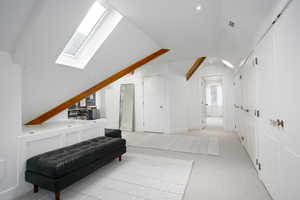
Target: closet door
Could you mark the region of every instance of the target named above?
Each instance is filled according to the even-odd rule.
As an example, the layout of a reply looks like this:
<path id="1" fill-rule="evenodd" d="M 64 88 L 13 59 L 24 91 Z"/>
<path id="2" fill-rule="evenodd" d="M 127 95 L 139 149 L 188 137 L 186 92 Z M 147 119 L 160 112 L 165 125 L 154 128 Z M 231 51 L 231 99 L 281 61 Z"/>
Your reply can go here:
<path id="1" fill-rule="evenodd" d="M 235 125 L 236 131 L 239 135 L 241 138 L 241 108 L 240 110 L 241 102 L 241 94 L 240 79 L 240 75 L 237 75 L 234 80 L 236 81 L 234 81 L 235 99 L 235 106 L 234 104 L 235 110 Z"/>
<path id="2" fill-rule="evenodd" d="M 279 169 L 280 141 L 280 137 L 277 129 L 274 124 L 272 120 L 276 120 L 276 110 L 275 101 L 277 97 L 276 95 L 276 67 L 274 67 L 274 34 L 272 30 L 264 39 L 258 47 L 256 51 L 256 57 L 258 58 L 258 62 L 256 67 L 257 73 L 257 107 L 260 112 L 260 116 L 258 120 L 257 132 L 259 136 L 259 150 L 260 148 L 259 156 L 259 160 L 261 165 L 260 176 L 265 184 L 270 193 L 275 200 L 279 199 Z"/>
<path id="3" fill-rule="evenodd" d="M 240 94 L 241 92 L 240 100 L 241 104 L 240 111 L 240 127 L 239 132 L 240 130 L 241 139 L 242 143 L 245 147 L 247 150 L 247 142 L 248 138 L 247 127 L 246 114 L 244 110 L 246 109 L 247 101 L 247 89 L 246 84 L 247 70 L 245 66 L 241 71 L 241 73 L 239 78 Z"/>
<path id="4" fill-rule="evenodd" d="M 247 138 L 246 141 L 247 141 L 246 146 L 248 152 L 254 164 L 255 164 L 257 156 L 256 148 L 256 133 L 255 129 L 256 121 L 254 113 L 255 113 L 256 105 L 256 69 L 253 64 L 253 57 L 250 57 L 247 64 L 246 63 L 243 80 L 244 86 L 244 99 L 245 97 L 244 104 L 244 112 L 245 130 Z"/>
<path id="5" fill-rule="evenodd" d="M 300 13 L 300 0 L 294 0 L 276 24 L 275 29 L 275 59 L 279 77 L 276 83 L 276 108 L 277 118 L 284 121 L 284 127 L 279 129 L 279 133 L 282 138 L 281 142 L 280 159 L 281 157 L 280 166 L 280 173 L 281 195 L 281 200 L 296 200 L 300 199 L 300 191 L 299 187 L 300 175 L 300 114 L 300 92 L 299 88 L 300 84 L 300 29 L 299 25 Z"/>

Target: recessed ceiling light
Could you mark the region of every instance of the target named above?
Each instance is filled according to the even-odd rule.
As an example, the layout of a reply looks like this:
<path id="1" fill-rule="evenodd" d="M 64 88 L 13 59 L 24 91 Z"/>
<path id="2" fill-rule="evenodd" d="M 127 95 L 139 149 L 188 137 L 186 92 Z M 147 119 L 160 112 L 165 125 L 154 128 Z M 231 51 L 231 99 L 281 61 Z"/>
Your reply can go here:
<path id="1" fill-rule="evenodd" d="M 202 5 L 198 5 L 197 7 L 196 5 L 196 10 L 199 11 L 200 11 L 202 7 L 200 6 Z"/>
<path id="2" fill-rule="evenodd" d="M 234 68 L 234 67 L 229 61 L 223 60 L 222 59 L 223 64 L 227 66 L 227 67 Z"/>

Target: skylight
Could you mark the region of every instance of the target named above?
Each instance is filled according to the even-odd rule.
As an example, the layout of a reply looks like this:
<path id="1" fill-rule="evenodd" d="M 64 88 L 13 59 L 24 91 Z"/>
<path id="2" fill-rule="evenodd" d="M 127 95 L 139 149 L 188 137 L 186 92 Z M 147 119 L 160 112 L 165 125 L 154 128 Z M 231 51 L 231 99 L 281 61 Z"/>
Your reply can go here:
<path id="1" fill-rule="evenodd" d="M 91 7 L 86 15 L 78 27 L 73 35 L 64 48 L 62 52 L 56 61 L 57 64 L 83 69 L 88 63 L 97 51 L 119 23 L 123 17 L 121 14 L 116 11 L 109 8 L 108 6 L 104 5 L 97 0 Z"/>
<path id="2" fill-rule="evenodd" d="M 98 23 L 100 23 L 103 18 L 105 14 L 106 8 L 103 7 L 100 3 L 96 1 L 90 9 L 88 13 L 83 20 L 77 29 L 75 33 L 67 44 L 63 52 L 65 55 L 76 56 L 82 46 L 83 46 L 85 42 L 92 33 Z"/>

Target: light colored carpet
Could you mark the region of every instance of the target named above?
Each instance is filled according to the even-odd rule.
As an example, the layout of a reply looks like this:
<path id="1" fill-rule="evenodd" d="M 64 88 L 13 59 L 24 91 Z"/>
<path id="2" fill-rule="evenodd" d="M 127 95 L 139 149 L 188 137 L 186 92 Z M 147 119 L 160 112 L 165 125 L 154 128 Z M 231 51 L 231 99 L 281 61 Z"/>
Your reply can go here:
<path id="1" fill-rule="evenodd" d="M 149 156 L 137 154 L 126 154 L 122 162 L 115 161 L 109 164 L 82 180 L 69 187 L 67 190 L 62 193 L 62 200 L 180 200 L 182 199 L 192 170 L 193 162 L 192 160 L 183 160 Z M 24 200 L 49 200 L 53 198 L 53 194 L 48 192 L 42 191 L 41 193 L 36 195 L 31 194 L 20 199 Z"/>
<path id="2" fill-rule="evenodd" d="M 166 134 L 146 133 L 132 133 L 128 132 L 123 134 L 127 142 L 127 145 L 135 147 L 148 148 L 164 150 L 180 152 L 200 154 L 217 156 L 220 154 L 219 149 L 219 140 L 218 136 L 202 135 L 197 135 L 199 136 L 194 135 L 174 134 L 170 135 Z"/>

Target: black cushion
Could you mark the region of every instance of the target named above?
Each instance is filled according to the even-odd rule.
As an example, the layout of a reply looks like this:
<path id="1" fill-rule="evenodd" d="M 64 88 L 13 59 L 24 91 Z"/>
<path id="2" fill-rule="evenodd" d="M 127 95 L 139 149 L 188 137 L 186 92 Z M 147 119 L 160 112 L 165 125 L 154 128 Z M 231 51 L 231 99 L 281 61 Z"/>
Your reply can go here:
<path id="1" fill-rule="evenodd" d="M 54 179 L 55 178 L 50 178 L 31 171 L 26 171 L 25 176 L 25 180 L 30 183 L 37 185 L 42 188 L 49 190 L 49 191 L 58 192 L 69 186 L 75 182 L 81 179 L 95 171 L 99 168 L 110 162 L 116 158 L 116 157 L 120 156 L 126 152 L 126 146 L 124 146 L 119 149 L 118 149 L 113 152 L 108 154 L 104 157 L 94 162 L 89 164 L 84 167 L 70 173 L 63 177 Z"/>
<path id="2" fill-rule="evenodd" d="M 108 154 L 112 153 L 125 146 L 126 141 L 122 139 L 118 138 L 104 137 L 99 137 L 70 146 L 49 152 L 36 156 L 28 160 L 26 165 L 27 171 L 29 171 L 46 176 L 52 178 L 58 178 L 77 170 L 97 160 L 100 160 Z"/>
<path id="3" fill-rule="evenodd" d="M 105 129 L 105 136 L 108 137 L 117 138 L 121 138 L 122 137 L 121 134 L 122 133 L 120 129 Z"/>

